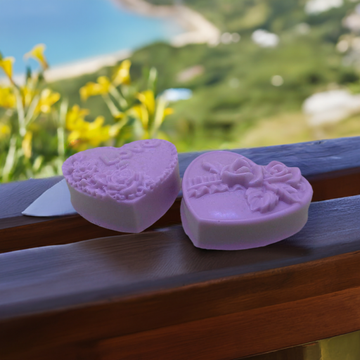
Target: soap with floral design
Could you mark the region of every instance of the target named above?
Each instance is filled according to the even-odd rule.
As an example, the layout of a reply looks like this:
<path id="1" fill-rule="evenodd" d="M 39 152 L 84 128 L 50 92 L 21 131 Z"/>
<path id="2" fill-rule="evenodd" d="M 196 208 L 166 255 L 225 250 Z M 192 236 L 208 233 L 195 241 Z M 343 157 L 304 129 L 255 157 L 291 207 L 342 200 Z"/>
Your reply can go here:
<path id="1" fill-rule="evenodd" d="M 102 227 L 123 232 L 138 233 L 150 226 L 160 218 L 171 207 L 177 196 L 181 187 L 177 151 L 174 145 L 168 141 L 156 139 L 134 141 L 119 148 L 111 147 L 101 147 L 82 151 L 70 157 L 64 162 L 62 170 L 70 191 L 72 205 L 79 214 L 89 221 Z"/>
<path id="2" fill-rule="evenodd" d="M 183 197 L 181 205 L 181 219 L 184 230 L 196 247 L 207 249 L 230 250 L 236 250 L 260 247 L 282 240 L 300 231 L 306 223 L 308 218 L 308 209 L 312 198 L 313 190 L 308 181 L 302 176 L 299 168 L 285 166 L 282 162 L 274 161 L 265 166 L 258 165 L 241 155 L 228 151 L 212 151 L 199 156 L 189 165 L 185 172 L 182 185 Z"/>

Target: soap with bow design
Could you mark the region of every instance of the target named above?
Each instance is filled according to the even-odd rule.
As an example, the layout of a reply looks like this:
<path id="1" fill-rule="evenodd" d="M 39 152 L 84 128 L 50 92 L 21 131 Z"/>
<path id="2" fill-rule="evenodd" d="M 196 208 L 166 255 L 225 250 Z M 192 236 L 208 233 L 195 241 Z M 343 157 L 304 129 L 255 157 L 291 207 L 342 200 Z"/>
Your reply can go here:
<path id="1" fill-rule="evenodd" d="M 181 185 L 176 147 L 168 141 L 156 139 L 134 141 L 119 148 L 111 147 L 101 147 L 82 151 L 68 158 L 63 165 L 63 173 L 70 191 L 72 205 L 79 214 L 90 222 L 105 228 L 123 232 L 137 233 L 142 231 L 158 220 L 171 206 L 179 193 Z"/>
<path id="2" fill-rule="evenodd" d="M 189 165 L 185 172 L 182 185 L 183 195 L 181 206 L 181 219 L 184 230 L 196 247 L 207 249 L 230 250 L 236 250 L 260 247 L 282 240 L 300 231 L 307 222 L 309 206 L 312 198 L 313 190 L 308 181 L 302 176 L 299 168 L 289 167 L 278 161 L 273 161 L 265 166 L 258 165 L 241 155 L 228 151 L 212 151 L 199 156 Z"/>

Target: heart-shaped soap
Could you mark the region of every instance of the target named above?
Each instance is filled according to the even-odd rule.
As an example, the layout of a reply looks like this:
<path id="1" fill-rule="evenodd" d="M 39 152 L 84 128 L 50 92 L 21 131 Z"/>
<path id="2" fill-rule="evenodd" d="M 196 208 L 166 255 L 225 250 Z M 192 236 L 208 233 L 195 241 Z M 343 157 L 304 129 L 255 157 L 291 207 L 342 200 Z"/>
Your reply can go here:
<path id="1" fill-rule="evenodd" d="M 183 195 L 181 206 L 181 217 L 184 230 L 196 247 L 207 249 L 234 250 L 261 247 L 284 239 L 298 232 L 307 222 L 309 207 L 313 193 L 311 185 L 301 174 L 300 169 L 286 167 L 282 162 L 272 161 L 266 166 L 260 166 L 245 157 L 229 151 L 212 151 L 199 156 L 189 165 L 185 172 L 182 185 Z"/>
<path id="2" fill-rule="evenodd" d="M 79 214 L 89 221 L 102 227 L 118 231 L 135 233 L 140 232 L 154 223 L 168 210 L 175 200 L 180 189 L 180 179 L 177 152 L 175 146 L 168 141 L 155 139 L 135 141 L 119 148 L 109 147 L 103 147 L 82 151 L 68 158 L 64 163 L 62 169 L 70 191 L 72 205 Z"/>

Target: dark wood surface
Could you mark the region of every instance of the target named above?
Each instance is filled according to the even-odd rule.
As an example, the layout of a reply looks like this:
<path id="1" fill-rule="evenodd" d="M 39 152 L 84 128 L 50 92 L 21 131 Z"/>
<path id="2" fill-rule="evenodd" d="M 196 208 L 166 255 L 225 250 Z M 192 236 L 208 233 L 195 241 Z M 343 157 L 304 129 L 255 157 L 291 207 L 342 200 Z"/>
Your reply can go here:
<path id="1" fill-rule="evenodd" d="M 22 216 L 21 212 L 46 190 L 63 178 L 56 177 L 47 179 L 31 180 L 0 185 L 0 253 L 10 251 L 39 246 L 69 243 L 99 237 L 115 235 L 119 233 L 92 225 L 79 216 L 44 218 Z M 250 158 L 256 162 L 264 165 L 275 159 L 283 162 L 288 166 L 297 166 L 312 184 L 314 191 L 313 201 L 317 201 L 360 194 L 360 164 L 359 137 L 348 138 L 260 148 L 232 150 Z M 150 230 L 180 223 L 179 210 L 181 195 L 179 193 L 179 198 L 169 210 Z M 180 173 L 182 176 L 189 163 L 201 153 L 179 154 Z M 58 231 L 54 232 L 55 227 Z"/>
<path id="2" fill-rule="evenodd" d="M 120 234 L 91 225 L 77 215 L 50 219 L 24 217 L 19 214 L 42 192 L 61 178 L 55 178 L 0 185 L 0 248 L 4 253 L 0 255 L 0 359 L 22 359 L 234 359 L 307 343 L 360 329 L 360 195 L 311 203 L 308 222 L 302 231 L 286 240 L 263 248 L 232 252 L 200 250 L 194 247 L 179 225 L 178 201 L 153 229 L 140 234 Z M 359 194 L 360 153 L 358 137 L 320 142 L 238 151 L 262 165 L 276 159 L 290 166 L 298 166 L 312 182 L 320 197 L 327 198 Z M 180 154 L 181 173 L 197 154 Z M 299 346 L 294 359 L 303 359 L 304 346 Z"/>
<path id="3" fill-rule="evenodd" d="M 300 264 L 348 253 L 360 253 L 360 196 L 311 203 L 308 222 L 300 232 L 285 240 L 262 248 L 239 251 L 211 251 L 195 248 L 184 232 L 180 225 L 138 234 L 120 235 L 90 240 L 59 246 L 48 246 L 0 254 L 0 318 L 30 314 L 37 308 L 41 311 L 57 309 L 59 307 L 79 305 L 91 300 L 102 301 L 109 296 L 130 296 L 195 284 L 227 277 L 248 274 Z M 17 304 L 16 299 L 23 300 Z M 328 281 L 333 281 L 331 276 Z"/>
<path id="4" fill-rule="evenodd" d="M 311 142 L 255 148 L 230 150 L 236 153 L 244 155 L 255 162 L 260 165 L 266 165 L 273 160 L 278 160 L 289 166 L 299 167 L 303 175 L 310 180 L 315 179 L 329 178 L 331 174 L 336 177 L 338 173 L 345 174 L 358 173 L 360 168 L 360 137 L 349 137 L 336 139 L 315 141 Z M 179 158 L 181 165 L 181 177 L 186 168 L 194 158 L 203 153 L 202 151 L 197 153 L 188 153 L 180 154 Z"/>
<path id="5" fill-rule="evenodd" d="M 259 148 L 229 150 L 243 155 L 249 158 L 258 164 L 265 165 L 274 160 L 280 161 L 291 167 L 299 167 L 302 173 L 308 180 L 313 181 L 326 178 L 326 179 L 360 173 L 360 137 L 353 137 L 349 138 L 344 138 L 303 143 L 297 144 L 283 145 Z M 17 216 L 36 198 L 49 187 L 62 179 L 62 177 L 48 178 L 50 179 L 32 180 L 26 181 L 26 187 L 24 188 L 23 182 L 17 182 L 5 184 L 0 184 L 0 219 Z M 204 152 L 199 152 L 195 153 L 179 153 L 180 176 L 182 177 L 188 165 L 198 156 Z M 12 201 L 15 193 L 17 196 L 17 201 Z M 41 183 L 40 188 L 37 183 Z"/>

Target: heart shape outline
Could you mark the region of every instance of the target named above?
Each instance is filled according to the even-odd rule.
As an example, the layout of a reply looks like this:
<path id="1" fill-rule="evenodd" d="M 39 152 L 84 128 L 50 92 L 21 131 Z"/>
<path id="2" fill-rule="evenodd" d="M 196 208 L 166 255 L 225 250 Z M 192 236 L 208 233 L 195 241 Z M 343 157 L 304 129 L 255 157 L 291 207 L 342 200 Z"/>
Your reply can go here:
<path id="1" fill-rule="evenodd" d="M 309 207 L 313 192 L 311 186 L 301 174 L 299 168 L 289 168 L 277 161 L 272 161 L 267 166 L 258 165 L 241 155 L 227 151 L 212 151 L 199 156 L 189 165 L 184 174 L 182 187 L 183 195 L 181 206 L 181 217 L 184 230 L 196 247 L 208 249 L 227 250 L 237 250 L 264 246 L 284 239 L 300 231 L 307 221 Z"/>

